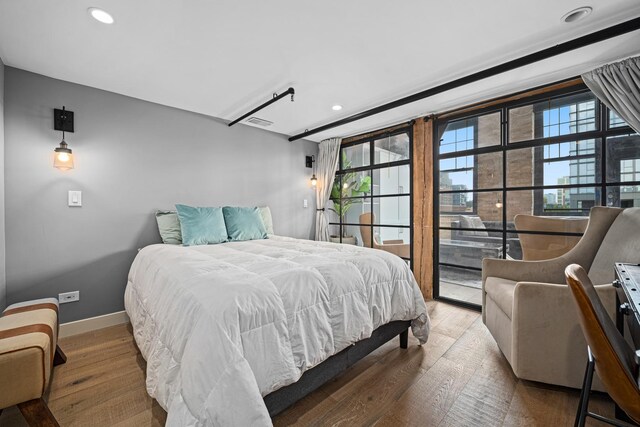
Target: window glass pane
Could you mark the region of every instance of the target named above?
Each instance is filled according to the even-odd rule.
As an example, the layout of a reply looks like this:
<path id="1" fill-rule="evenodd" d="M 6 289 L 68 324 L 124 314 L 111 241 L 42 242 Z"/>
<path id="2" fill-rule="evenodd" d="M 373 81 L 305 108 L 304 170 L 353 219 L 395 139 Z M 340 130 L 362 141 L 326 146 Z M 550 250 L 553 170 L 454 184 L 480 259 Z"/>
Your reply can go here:
<path id="1" fill-rule="evenodd" d="M 609 109 L 609 128 L 616 128 L 628 126 L 628 124 L 619 116 L 614 111 Z"/>
<path id="2" fill-rule="evenodd" d="M 446 264 L 453 264 L 464 267 L 482 268 L 482 259 L 487 258 L 503 258 L 503 253 L 502 236 L 467 236 L 463 239 L 451 238 L 447 238 L 447 234 L 441 233 L 439 243 L 439 262 Z"/>
<path id="3" fill-rule="evenodd" d="M 488 192 L 479 192 L 441 193 L 439 197 L 440 205 L 440 213 L 441 217 L 446 216 L 472 215 L 480 218 L 481 221 L 492 224 L 491 228 L 496 228 L 497 223 L 501 229 L 502 213 L 502 191 L 490 191 Z M 441 220 L 441 226 L 446 226 L 444 225 Z"/>
<path id="4" fill-rule="evenodd" d="M 591 92 L 581 93 L 543 101 L 537 103 L 509 109 L 509 142 L 516 142 L 567 135 L 596 130 L 598 129 L 597 112 L 597 100 Z"/>
<path id="5" fill-rule="evenodd" d="M 410 225 L 410 196 L 400 196 L 398 197 L 373 197 L 373 220 L 374 224 L 395 225 Z"/>
<path id="6" fill-rule="evenodd" d="M 468 192 L 458 192 L 456 193 L 452 193 L 440 194 L 439 198 L 440 200 L 439 206 L 440 210 L 440 214 L 445 213 L 474 213 L 474 193 Z"/>
<path id="7" fill-rule="evenodd" d="M 378 139 L 374 141 L 375 164 L 387 163 L 392 162 L 405 160 L 409 160 L 410 144 L 410 139 L 408 133 L 403 133 L 401 134 L 395 135 L 384 138 Z"/>
<path id="8" fill-rule="evenodd" d="M 333 203 L 332 208 L 329 210 L 334 213 L 330 217 L 329 221 L 348 223 L 359 223 L 359 215 L 365 212 L 370 212 L 370 199 L 363 197 L 370 195 L 371 185 L 370 171 L 362 171 L 358 172 L 349 172 L 342 174 L 337 174 L 333 185 L 330 199 Z"/>
<path id="9" fill-rule="evenodd" d="M 330 241 L 336 243 L 340 243 L 340 225 L 338 224 L 330 224 L 329 227 Z"/>
<path id="10" fill-rule="evenodd" d="M 357 226 L 342 226 L 342 236 L 339 235 L 339 230 L 336 228 L 335 233 L 331 235 L 331 241 L 335 243 L 352 244 L 350 245 L 364 246 L 364 242 L 363 238 L 361 234 L 361 227 Z"/>
<path id="11" fill-rule="evenodd" d="M 502 221 L 498 220 L 484 220 L 476 215 L 442 215 L 440 218 L 440 239 L 459 241 L 468 241 L 483 242 L 498 243 L 502 244 Z"/>
<path id="12" fill-rule="evenodd" d="M 477 127 L 477 118 L 471 118 L 447 123 L 443 129 L 440 141 L 440 154 L 469 150 L 475 148 L 475 144 Z"/>
<path id="13" fill-rule="evenodd" d="M 439 295 L 444 297 L 479 305 L 482 303 L 482 293 L 481 289 L 482 277 L 481 271 L 471 270 L 457 267 L 443 266 L 439 266 Z"/>
<path id="14" fill-rule="evenodd" d="M 498 188 L 502 187 L 502 153 L 490 153 L 484 154 L 445 159 L 440 160 L 440 181 L 439 183 L 441 191 L 452 190 L 470 190 L 477 189 Z"/>
<path id="15" fill-rule="evenodd" d="M 357 167 L 368 166 L 370 163 L 370 142 L 359 144 L 352 146 L 341 148 L 341 159 L 340 163 L 342 169 L 357 168 Z"/>
<path id="16" fill-rule="evenodd" d="M 535 190 L 526 190 L 512 191 L 508 192 L 506 204 L 507 210 L 507 222 L 512 223 L 516 215 L 520 214 L 544 216 L 588 216 L 591 207 L 600 205 L 600 189 L 597 187 L 585 187 L 581 188 L 555 188 Z"/>
<path id="17" fill-rule="evenodd" d="M 497 112 L 476 117 L 477 123 L 477 146 L 478 148 L 490 146 L 501 145 L 501 112 Z"/>
<path id="18" fill-rule="evenodd" d="M 631 207 L 640 207 L 640 185 L 622 185 L 620 186 L 613 186 L 607 187 L 607 205 L 610 206 L 626 208 Z"/>
<path id="19" fill-rule="evenodd" d="M 337 200 L 341 198 L 360 197 L 370 195 L 372 190 L 370 171 L 362 171 L 358 172 L 349 172 L 337 174 L 336 175 L 332 189 L 330 198 Z"/>
<path id="20" fill-rule="evenodd" d="M 397 194 L 410 194 L 410 165 L 403 165 L 394 167 L 375 169 L 371 171 L 373 183 L 372 190 L 374 195 Z"/>
<path id="21" fill-rule="evenodd" d="M 365 238 L 365 243 L 371 241 L 372 247 L 392 253 L 402 258 L 410 259 L 410 229 L 406 228 L 382 227 L 373 227 L 373 239 L 369 239 L 367 234 Z M 366 234 L 369 230 L 362 230 Z"/>
<path id="22" fill-rule="evenodd" d="M 482 147 L 492 146 L 501 144 L 501 112 L 497 112 L 488 114 L 481 116 L 449 122 L 441 128 L 440 151 L 441 154 L 461 151 Z"/>
<path id="23" fill-rule="evenodd" d="M 349 224 L 359 224 L 363 222 L 370 223 L 369 219 L 371 210 L 371 203 L 369 197 L 364 199 L 342 199 L 342 208 L 340 212 L 342 215 L 342 222 Z"/>
<path id="24" fill-rule="evenodd" d="M 332 202 L 328 204 L 327 209 L 325 209 L 325 214 L 329 223 L 338 223 L 339 225 L 340 219 L 336 212 L 335 205 L 339 202 L 332 200 L 329 201 Z"/>
<path id="25" fill-rule="evenodd" d="M 579 141 L 548 144 L 537 147 L 507 151 L 507 186 L 512 187 L 545 186 L 601 183 L 599 161 L 597 155 L 600 149 L 600 140 L 592 139 Z"/>
<path id="26" fill-rule="evenodd" d="M 636 134 L 607 138 L 607 182 L 629 182 L 640 181 L 640 136 Z"/>

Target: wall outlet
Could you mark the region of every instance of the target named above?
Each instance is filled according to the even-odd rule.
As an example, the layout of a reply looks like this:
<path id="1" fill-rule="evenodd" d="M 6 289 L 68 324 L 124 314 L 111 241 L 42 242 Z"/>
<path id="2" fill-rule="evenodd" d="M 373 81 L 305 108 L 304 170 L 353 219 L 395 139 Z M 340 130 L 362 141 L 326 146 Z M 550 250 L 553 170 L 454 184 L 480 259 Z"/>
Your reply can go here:
<path id="1" fill-rule="evenodd" d="M 72 302 L 79 301 L 79 291 L 73 291 L 71 292 L 61 293 L 58 295 L 58 299 L 60 304 L 68 303 Z"/>

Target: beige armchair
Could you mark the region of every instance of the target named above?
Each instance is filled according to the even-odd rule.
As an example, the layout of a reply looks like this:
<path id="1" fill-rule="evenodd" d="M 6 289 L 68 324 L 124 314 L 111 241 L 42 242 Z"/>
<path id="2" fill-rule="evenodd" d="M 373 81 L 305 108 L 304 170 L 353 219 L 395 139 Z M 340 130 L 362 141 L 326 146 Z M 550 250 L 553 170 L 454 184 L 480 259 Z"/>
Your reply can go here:
<path id="1" fill-rule="evenodd" d="M 386 240 L 381 243 L 378 239 L 378 236 L 374 235 L 372 240 L 372 232 L 371 225 L 375 217 L 372 212 L 367 212 L 359 215 L 360 231 L 363 242 L 363 246 L 383 250 L 394 254 L 403 258 L 410 258 L 410 244 L 405 243 L 401 240 Z"/>
<path id="2" fill-rule="evenodd" d="M 558 257 L 542 261 L 527 261 L 484 259 L 482 277 L 483 321 L 495 339 L 500 349 L 509 362 L 516 376 L 523 379 L 576 388 L 580 388 L 586 363 L 586 343 L 578 322 L 578 318 L 568 287 L 565 283 L 564 270 L 570 264 L 579 264 L 587 271 L 611 317 L 615 314 L 615 290 L 610 284 L 614 278 L 614 262 L 640 263 L 640 208 L 620 209 L 616 208 L 596 207 L 591 210 L 587 228 L 584 235 L 573 249 Z M 593 387 L 602 391 L 600 383 L 596 381 Z"/>
<path id="3" fill-rule="evenodd" d="M 541 260 L 554 258 L 564 254 L 574 247 L 579 241 L 581 237 L 575 236 L 547 235 L 536 234 L 518 233 L 522 250 L 522 259 L 528 261 Z M 540 231 L 574 233 L 584 233 L 588 222 L 588 218 L 563 218 L 545 217 L 521 214 L 514 217 L 514 224 L 517 231 Z"/>

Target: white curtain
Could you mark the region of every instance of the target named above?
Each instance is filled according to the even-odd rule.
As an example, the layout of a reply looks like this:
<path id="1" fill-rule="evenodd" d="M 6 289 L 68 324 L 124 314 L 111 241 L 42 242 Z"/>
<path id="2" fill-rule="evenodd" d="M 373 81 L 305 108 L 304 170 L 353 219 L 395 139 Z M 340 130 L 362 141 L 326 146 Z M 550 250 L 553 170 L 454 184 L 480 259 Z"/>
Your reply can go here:
<path id="1" fill-rule="evenodd" d="M 636 57 L 627 59 L 623 61 L 606 65 L 589 72 L 582 75 L 583 80 L 592 92 L 604 103 L 611 109 L 617 113 L 627 124 L 637 132 L 640 132 L 640 57 Z"/>
<path id="2" fill-rule="evenodd" d="M 319 152 L 318 159 L 316 163 L 317 170 L 316 171 L 317 178 L 316 193 L 316 203 L 315 240 L 320 241 L 329 241 L 329 226 L 326 214 L 326 206 L 329 202 L 331 191 L 333 185 L 338 162 L 341 142 L 341 138 L 333 138 L 322 141 L 319 145 Z"/>

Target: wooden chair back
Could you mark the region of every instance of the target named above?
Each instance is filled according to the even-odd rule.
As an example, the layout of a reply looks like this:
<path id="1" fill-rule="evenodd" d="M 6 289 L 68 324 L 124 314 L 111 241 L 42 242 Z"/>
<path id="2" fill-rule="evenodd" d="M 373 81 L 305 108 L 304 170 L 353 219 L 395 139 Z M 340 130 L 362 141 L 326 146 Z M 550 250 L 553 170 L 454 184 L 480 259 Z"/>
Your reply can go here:
<path id="1" fill-rule="evenodd" d="M 372 247 L 372 237 L 373 239 L 371 225 L 373 221 L 373 212 L 365 212 L 359 216 L 360 230 L 361 235 L 363 242 L 363 247 Z"/>
<path id="2" fill-rule="evenodd" d="M 619 332 L 609 316 L 585 270 L 577 264 L 572 264 L 566 268 L 565 273 L 570 290 L 577 307 L 580 324 L 587 342 L 595 360 L 595 369 L 611 398 L 636 422 L 640 422 L 640 391 L 637 384 L 638 368 L 634 358 L 634 352 L 629 346 Z"/>

